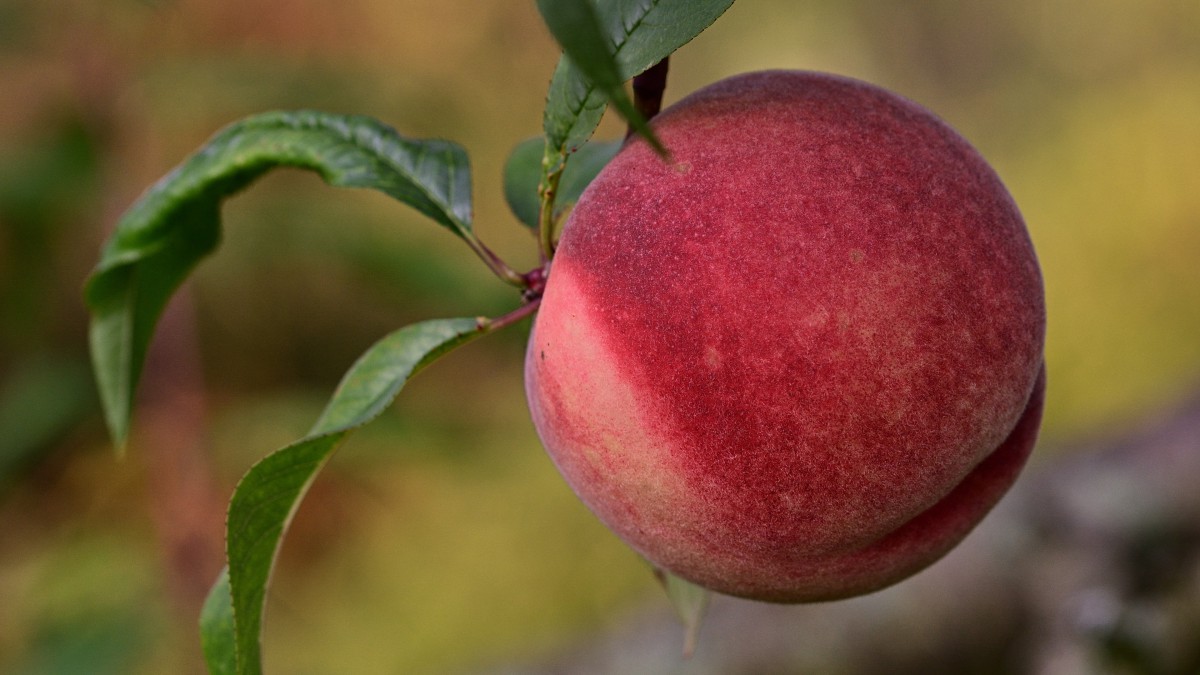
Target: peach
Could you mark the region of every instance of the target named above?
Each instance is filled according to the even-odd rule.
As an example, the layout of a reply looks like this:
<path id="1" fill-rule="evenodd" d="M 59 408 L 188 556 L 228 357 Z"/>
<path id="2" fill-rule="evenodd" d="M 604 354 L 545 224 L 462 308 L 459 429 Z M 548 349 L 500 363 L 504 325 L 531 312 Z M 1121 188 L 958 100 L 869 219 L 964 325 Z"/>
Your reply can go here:
<path id="1" fill-rule="evenodd" d="M 533 421 L 551 458 L 574 490 L 602 521 L 652 564 L 718 592 L 768 601 L 797 602 L 843 598 L 883 588 L 929 566 L 959 542 L 1011 486 L 1035 443 L 1043 406 L 1045 310 L 1040 270 L 1020 213 L 998 177 L 971 146 L 936 116 L 902 97 L 863 82 L 818 73 L 774 71 L 741 75 L 704 88 L 663 112 L 653 124 L 674 158 L 665 163 L 642 141 L 628 143 L 583 194 L 564 228 L 528 347 L 525 382 Z"/>

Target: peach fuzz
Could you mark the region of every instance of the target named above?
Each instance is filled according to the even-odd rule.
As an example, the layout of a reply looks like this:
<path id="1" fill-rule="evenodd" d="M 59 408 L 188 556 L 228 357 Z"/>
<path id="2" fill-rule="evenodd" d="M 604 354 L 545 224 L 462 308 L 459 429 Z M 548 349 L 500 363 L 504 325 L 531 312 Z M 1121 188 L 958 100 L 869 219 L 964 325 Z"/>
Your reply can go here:
<path id="1" fill-rule="evenodd" d="M 667 164 L 642 141 L 629 142 L 583 194 L 563 230 L 527 350 L 526 385 L 532 418 L 548 453 L 573 489 L 603 522 L 651 563 L 715 591 L 761 600 L 795 602 L 837 599 L 881 589 L 932 564 L 962 539 L 1011 486 L 1035 443 L 1043 402 L 1045 313 L 1040 268 L 1020 214 L 995 173 L 965 140 L 924 108 L 875 86 L 821 73 L 772 71 L 737 76 L 704 88 L 664 111 L 652 124 L 673 155 Z"/>

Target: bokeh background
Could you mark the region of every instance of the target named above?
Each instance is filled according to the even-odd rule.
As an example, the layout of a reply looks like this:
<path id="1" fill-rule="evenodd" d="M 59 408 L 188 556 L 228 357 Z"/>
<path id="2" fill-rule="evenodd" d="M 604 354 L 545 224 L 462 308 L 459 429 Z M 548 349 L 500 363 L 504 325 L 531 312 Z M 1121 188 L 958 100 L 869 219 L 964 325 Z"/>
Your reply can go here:
<path id="1" fill-rule="evenodd" d="M 477 231 L 518 269 L 534 265 L 536 245 L 506 212 L 499 183 L 503 160 L 513 144 L 539 133 L 541 104 L 558 53 L 530 2 L 459 0 L 0 0 L 0 673 L 199 673 L 193 612 L 215 564 L 223 500 L 252 461 L 302 435 L 353 358 L 386 331 L 422 318 L 504 314 L 517 299 L 445 231 L 376 193 L 335 191 L 310 174 L 278 171 L 226 205 L 224 242 L 172 308 L 155 353 L 129 454 L 118 460 L 106 439 L 87 365 L 81 285 L 117 215 L 145 188 L 220 127 L 251 112 L 299 107 L 376 116 L 410 136 L 453 138 L 473 156 Z M 741 0 L 712 28 L 672 57 L 667 102 L 723 76 L 761 68 L 818 68 L 874 81 L 923 103 L 953 124 L 989 158 L 1022 207 L 1042 262 L 1048 296 L 1050 385 L 1044 437 L 1031 472 L 1090 439 L 1114 436 L 1200 387 L 1200 3 L 1167 0 L 1014 0 L 1004 3 Z M 553 657 L 645 611 L 667 611 L 647 568 L 578 504 L 539 448 L 525 409 L 521 379 L 524 326 L 458 351 L 415 380 L 386 415 L 351 441 L 325 471 L 294 521 L 272 587 L 265 640 L 268 671 L 282 673 L 462 672 Z M 599 134 L 616 137 L 623 129 L 609 118 Z"/>

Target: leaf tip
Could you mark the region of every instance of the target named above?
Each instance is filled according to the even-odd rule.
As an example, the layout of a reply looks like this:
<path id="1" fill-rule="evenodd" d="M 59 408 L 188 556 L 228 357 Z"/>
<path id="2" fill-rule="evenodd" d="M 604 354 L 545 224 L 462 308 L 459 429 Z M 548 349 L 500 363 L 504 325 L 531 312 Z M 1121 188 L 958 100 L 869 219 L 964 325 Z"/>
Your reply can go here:
<path id="1" fill-rule="evenodd" d="M 654 136 L 652 143 L 652 146 L 658 156 L 666 163 L 673 166 L 675 165 L 672 153 Z"/>
<path id="2" fill-rule="evenodd" d="M 125 457 L 128 445 L 130 424 L 128 414 L 115 410 L 105 405 L 105 413 L 106 423 L 110 439 L 117 457 L 121 460 Z"/>
<path id="3" fill-rule="evenodd" d="M 667 164 L 674 166 L 673 156 L 669 150 L 653 130 L 649 123 L 642 119 L 634 125 L 634 129 L 638 136 L 645 140 L 650 146 L 653 151 Z"/>
<path id="4" fill-rule="evenodd" d="M 663 587 L 684 629 L 684 639 L 682 653 L 684 659 L 692 658 L 698 643 L 699 631 L 711 597 L 711 591 L 657 567 L 652 572 Z"/>
<path id="5" fill-rule="evenodd" d="M 130 414 L 130 406 L 123 401 L 115 401 L 103 395 L 105 393 L 102 389 L 102 404 L 106 424 L 110 439 L 118 456 L 123 458 L 128 443 L 131 425 Z"/>

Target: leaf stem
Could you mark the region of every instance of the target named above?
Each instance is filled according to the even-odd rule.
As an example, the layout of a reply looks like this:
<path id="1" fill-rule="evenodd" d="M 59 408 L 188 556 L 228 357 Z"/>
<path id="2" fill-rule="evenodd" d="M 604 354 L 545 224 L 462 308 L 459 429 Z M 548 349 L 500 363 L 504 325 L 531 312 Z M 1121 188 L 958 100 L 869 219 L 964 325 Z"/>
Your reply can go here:
<path id="1" fill-rule="evenodd" d="M 560 148 L 552 148 L 548 141 L 542 164 L 542 176 L 538 188 L 540 203 L 538 230 L 542 262 L 547 263 L 553 258 L 555 246 L 554 230 L 556 225 L 554 215 L 558 188 L 566 162 L 566 153 Z"/>
<path id="2" fill-rule="evenodd" d="M 497 331 L 520 321 L 533 314 L 538 310 L 541 300 L 540 296 L 534 298 L 511 312 L 496 318 L 492 319 L 481 317 L 477 319 L 478 329 L 485 334 Z"/>
<path id="3" fill-rule="evenodd" d="M 513 269 L 470 231 L 464 238 L 473 251 L 487 266 L 495 275 L 503 281 L 518 288 L 527 289 L 528 285 L 525 277 Z"/>

